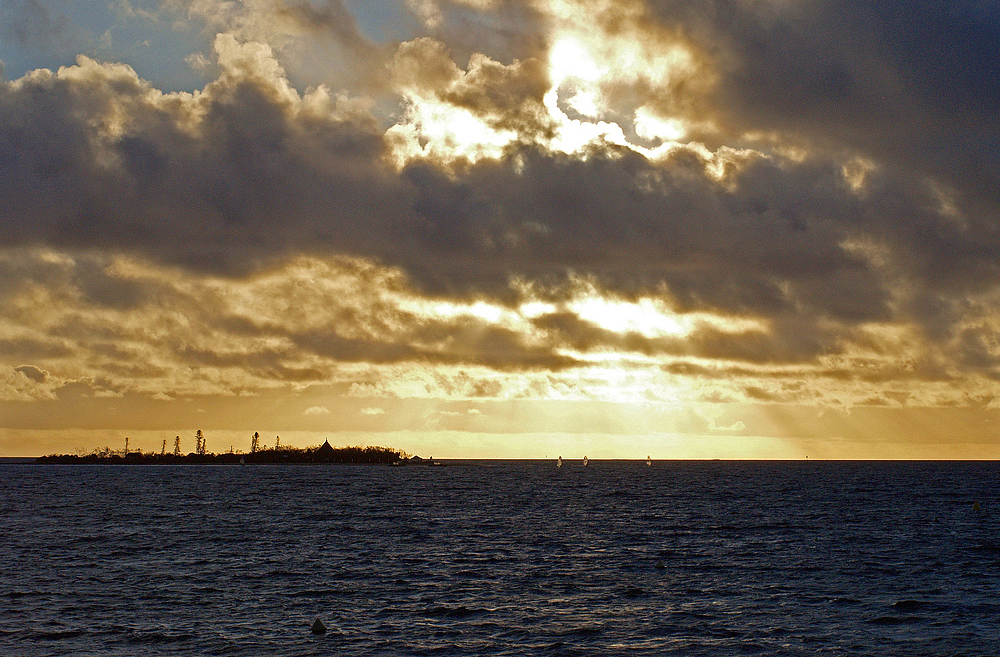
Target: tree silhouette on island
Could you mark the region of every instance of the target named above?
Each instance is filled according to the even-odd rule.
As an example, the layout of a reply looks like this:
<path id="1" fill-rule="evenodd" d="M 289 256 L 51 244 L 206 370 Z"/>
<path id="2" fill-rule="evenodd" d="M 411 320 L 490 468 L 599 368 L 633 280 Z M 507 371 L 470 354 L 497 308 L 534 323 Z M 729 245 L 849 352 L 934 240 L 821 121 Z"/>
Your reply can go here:
<path id="1" fill-rule="evenodd" d="M 165 447 L 158 453 L 154 452 L 130 451 L 128 447 L 128 438 L 125 439 L 125 450 L 117 451 L 107 447 L 96 449 L 88 454 L 62 455 L 55 454 L 39 457 L 35 463 L 52 464 L 109 464 L 150 465 L 195 464 L 303 464 L 321 463 L 403 465 L 411 456 L 399 450 L 378 446 L 356 446 L 332 447 L 327 439 L 322 445 L 306 448 L 282 446 L 277 435 L 273 449 L 260 446 L 259 433 L 255 432 L 251 440 L 250 452 L 234 451 L 219 454 L 208 452 L 204 433 L 199 429 L 196 434 L 196 451 L 181 455 L 179 435 L 175 440 L 173 453 L 166 453 Z"/>

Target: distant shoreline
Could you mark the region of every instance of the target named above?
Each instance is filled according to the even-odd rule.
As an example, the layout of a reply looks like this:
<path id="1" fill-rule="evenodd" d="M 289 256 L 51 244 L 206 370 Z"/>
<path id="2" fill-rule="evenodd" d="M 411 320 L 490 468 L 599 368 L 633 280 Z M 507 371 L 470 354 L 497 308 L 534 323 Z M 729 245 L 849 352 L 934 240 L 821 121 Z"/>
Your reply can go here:
<path id="1" fill-rule="evenodd" d="M 130 452 L 126 453 L 113 453 L 101 452 L 84 455 L 54 454 L 20 461 L 39 464 L 76 465 L 241 465 L 264 464 L 337 464 L 403 465 L 411 460 L 405 453 L 395 449 L 384 447 L 346 447 L 334 448 L 326 441 L 322 446 L 309 449 L 288 447 L 265 449 L 248 453 L 190 453 L 186 454 Z"/>

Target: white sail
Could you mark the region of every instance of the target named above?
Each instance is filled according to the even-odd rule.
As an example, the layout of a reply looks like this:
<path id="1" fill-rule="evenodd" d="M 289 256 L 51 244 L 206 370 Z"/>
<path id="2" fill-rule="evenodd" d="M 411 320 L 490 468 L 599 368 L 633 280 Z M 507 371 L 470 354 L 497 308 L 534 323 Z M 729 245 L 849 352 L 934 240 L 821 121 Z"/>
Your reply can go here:
<path id="1" fill-rule="evenodd" d="M 583 459 L 583 466 L 585 466 L 585 468 L 588 464 L 588 460 L 587 456 L 584 456 Z"/>
<path id="2" fill-rule="evenodd" d="M 560 455 L 557 459 L 556 467 L 559 468 L 561 468 L 563 464 L 563 462 L 561 457 Z"/>

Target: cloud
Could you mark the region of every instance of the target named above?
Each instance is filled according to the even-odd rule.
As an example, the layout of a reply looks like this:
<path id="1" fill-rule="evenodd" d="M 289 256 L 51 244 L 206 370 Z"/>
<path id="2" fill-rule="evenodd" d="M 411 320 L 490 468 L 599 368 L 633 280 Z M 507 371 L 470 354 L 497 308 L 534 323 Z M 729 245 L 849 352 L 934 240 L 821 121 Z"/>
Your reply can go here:
<path id="1" fill-rule="evenodd" d="M 126 67 L 80 58 L 78 65 L 52 73 L 39 72 L 4 86 L 0 108 L 15 130 L 4 132 L 5 148 L 22 154 L 2 164 L 8 199 L 0 238 L 8 245 L 48 242 L 66 248 L 114 248 L 197 270 L 242 275 L 298 252 L 350 254 L 398 265 L 428 293 L 510 295 L 510 280 L 557 281 L 571 272 L 588 272 L 607 290 L 634 293 L 665 285 L 684 307 L 738 313 L 811 312 L 849 323 L 886 319 L 896 298 L 893 283 L 865 254 L 846 246 L 866 239 L 886 248 L 899 275 L 925 285 L 947 260 L 954 284 L 997 275 L 982 252 L 989 237 L 943 214 L 931 188 L 887 166 L 870 173 L 860 193 L 847 185 L 838 159 L 820 153 L 798 161 L 771 154 L 708 153 L 695 145 L 679 146 L 657 160 L 619 146 L 595 144 L 584 159 L 547 151 L 541 143 L 550 128 L 541 109 L 546 77 L 535 61 L 504 66 L 479 57 L 461 72 L 438 43 L 421 39 L 400 47 L 395 72 L 447 107 L 465 110 L 489 128 L 529 137 L 530 144 L 507 143 L 501 155 L 455 170 L 438 167 L 433 150 L 396 173 L 387 160 L 391 147 L 366 109 L 321 88 L 302 95 L 293 89 L 270 47 L 223 34 L 215 42 L 221 76 L 198 94 L 160 94 Z"/>
<path id="2" fill-rule="evenodd" d="M 307 416 L 324 415 L 329 415 L 331 411 L 327 407 L 323 406 L 311 406 L 302 413 Z"/>
<path id="3" fill-rule="evenodd" d="M 987 390 L 997 362 L 985 319 L 935 346 L 912 328 L 850 328 L 789 316 L 780 322 L 693 315 L 666 333 L 649 333 L 618 326 L 617 301 L 595 306 L 571 299 L 577 293 L 592 301 L 601 290 L 587 285 L 554 299 L 517 308 L 424 297 L 399 272 L 356 260 L 302 258 L 246 279 L 218 278 L 122 257 L 19 250 L 0 258 L 0 271 L 17 272 L 0 287 L 0 312 L 8 336 L 6 358 L 15 357 L 6 398 L 67 396 L 71 384 L 82 396 L 163 395 L 182 400 L 211 395 L 239 398 L 281 388 L 304 390 L 321 385 L 342 385 L 344 394 L 367 397 L 473 400 L 550 399 L 672 400 L 710 396 L 707 390 L 729 390 L 720 399 L 751 398 L 762 402 L 866 399 L 892 385 L 909 387 L 915 403 L 940 402 L 943 383 L 954 401 L 973 390 Z M 41 386 L 13 368 L 26 362 L 49 374 Z M 661 300 L 658 313 L 677 312 Z M 639 302 L 645 313 L 657 306 Z"/>
<path id="4" fill-rule="evenodd" d="M 372 416 L 383 415 L 387 412 L 383 408 L 377 407 L 367 407 L 361 409 L 360 412 L 363 415 L 368 416 Z"/>
<path id="5" fill-rule="evenodd" d="M 13 368 L 15 370 L 36 383 L 43 383 L 48 377 L 48 372 L 31 365 L 24 365 Z"/>
<path id="6" fill-rule="evenodd" d="M 350 234 L 350 224 L 361 221 L 359 207 L 392 209 L 392 184 L 380 163 L 383 150 L 373 121 L 320 88 L 304 98 L 291 89 L 267 47 L 222 36 L 215 42 L 222 76 L 200 94 L 159 94 L 123 65 L 105 65 L 80 57 L 78 65 L 52 73 L 41 71 L 6 85 L 0 93 L 0 113 L 16 127 L 0 136 L 5 148 L 16 149 L 23 156 L 0 164 L 10 198 L 0 239 L 10 245 L 47 240 L 62 246 L 122 249 L 203 270 L 244 272 L 293 248 L 328 246 Z M 35 112 L 47 113 L 48 118 L 32 117 Z"/>
<path id="7" fill-rule="evenodd" d="M 718 432 L 741 432 L 745 430 L 746 426 L 744 422 L 740 421 L 737 421 L 731 425 L 722 427 L 714 427 L 710 430 Z"/>
<path id="8" fill-rule="evenodd" d="M 997 101 L 994 9 L 968 3 L 950 12 L 914 3 L 751 3 L 717 0 L 690 3 L 595 3 L 587 13 L 576 3 L 418 3 L 435 32 L 382 47 L 366 40 L 344 5 L 269 1 L 252 3 L 172 2 L 161 10 L 198 17 L 213 32 L 213 80 L 193 93 L 165 93 L 123 64 L 79 56 L 75 65 L 0 82 L 0 242 L 0 301 L 5 394 L 14 399 L 51 395 L 72 381 L 97 394 L 242 395 L 281 385 L 297 390 L 329 381 L 375 395 L 444 395 L 472 399 L 616 393 L 600 366 L 610 361 L 648 391 L 666 379 L 703 385 L 689 396 L 711 396 L 710 383 L 734 382 L 714 399 L 809 400 L 800 381 L 820 381 L 828 399 L 871 399 L 874 384 L 890 381 L 954 387 L 938 399 L 996 380 L 1000 368 L 997 239 Z M 575 308 L 583 279 L 594 297 L 638 304 L 653 300 L 687 328 L 673 334 L 605 324 Z M 322 47 L 344 54 L 344 70 L 319 85 L 324 72 L 306 70 Z M 479 50 L 458 34 L 464 25 L 483 42 Z M 961 44 L 951 49 L 928 48 L 934 42 Z"/>
<path id="9" fill-rule="evenodd" d="M 1000 59 L 992 45 L 998 35 L 996 6 L 982 3 L 927 4 L 914 2 L 889 2 L 874 4 L 821 0 L 813 2 L 752 4 L 726 0 L 714 0 L 692 5 L 650 2 L 648 15 L 661 26 L 682 31 L 699 50 L 713 54 L 713 64 L 720 74 L 713 98 L 719 117 L 730 131 L 763 131 L 856 149 L 882 161 L 918 171 L 996 203 L 995 173 L 972 171 L 998 150 L 1000 128 L 983 120 L 1000 105 L 996 87 L 985 82 L 1000 73 Z M 957 44 L 954 48 L 940 48 L 941 43 Z"/>
<path id="10" fill-rule="evenodd" d="M 0 364 L 0 401 L 9 401 L 32 402 L 36 401 L 54 399 L 58 388 L 62 385 L 63 381 L 50 377 L 49 373 L 34 366 L 26 366 L 10 367 Z"/>
<path id="11" fill-rule="evenodd" d="M 450 141 L 447 148 L 424 147 L 423 151 L 440 157 L 442 152 L 461 144 L 455 142 L 470 137 L 449 131 L 448 125 L 434 125 L 435 120 L 451 120 L 460 119 L 481 121 L 484 130 L 492 131 L 500 145 L 516 139 L 527 140 L 539 133 L 550 136 L 553 127 L 544 107 L 543 100 L 550 83 L 544 63 L 535 58 L 515 61 L 508 66 L 479 53 L 473 54 L 465 71 L 458 69 L 446 44 L 431 38 L 420 38 L 400 45 L 391 61 L 392 83 L 408 101 L 411 114 L 409 120 L 418 136 L 426 138 L 444 137 Z M 430 108 L 424 109 L 423 104 L 434 102 Z M 433 115 L 435 111 L 441 113 L 440 118 Z"/>

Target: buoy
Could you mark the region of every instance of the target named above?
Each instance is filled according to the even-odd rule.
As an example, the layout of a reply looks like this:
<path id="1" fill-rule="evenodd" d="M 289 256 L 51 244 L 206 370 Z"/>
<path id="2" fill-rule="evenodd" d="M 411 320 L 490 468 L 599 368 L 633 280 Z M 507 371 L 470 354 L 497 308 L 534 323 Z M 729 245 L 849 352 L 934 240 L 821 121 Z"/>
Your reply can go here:
<path id="1" fill-rule="evenodd" d="M 321 620 L 317 618 L 313 624 L 311 630 L 313 634 L 325 634 L 327 630 Z"/>
<path id="2" fill-rule="evenodd" d="M 980 504 L 976 500 L 973 505 L 973 511 L 976 512 L 981 512 L 982 510 Z"/>

